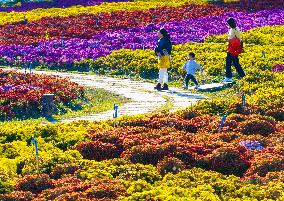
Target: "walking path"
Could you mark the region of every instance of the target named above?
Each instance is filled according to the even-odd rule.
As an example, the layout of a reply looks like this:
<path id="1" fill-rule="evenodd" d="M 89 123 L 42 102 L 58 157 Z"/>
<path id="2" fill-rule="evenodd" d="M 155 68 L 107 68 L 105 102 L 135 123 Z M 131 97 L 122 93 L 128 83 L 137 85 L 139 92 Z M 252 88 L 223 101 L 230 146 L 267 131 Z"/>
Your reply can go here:
<path id="1" fill-rule="evenodd" d="M 128 115 L 130 116 L 133 115 L 150 113 L 160 108 L 167 103 L 167 98 L 172 102 L 172 106 L 171 112 L 184 108 L 196 103 L 198 100 L 206 98 L 204 95 L 198 94 L 194 94 L 184 90 L 176 88 L 171 88 L 167 91 L 158 91 L 160 92 L 154 90 L 154 84 L 142 81 L 136 81 L 129 79 L 122 79 L 103 76 L 95 75 L 77 74 L 73 73 L 61 72 L 37 71 L 31 71 L 34 73 L 42 74 L 57 75 L 66 78 L 83 86 L 90 87 L 101 88 L 111 92 L 125 97 L 132 100 L 119 108 L 119 116 Z M 87 116 L 74 117 L 62 120 L 61 122 L 69 122 L 81 120 L 87 120 L 91 121 L 104 120 L 111 119 L 113 114 L 113 110 L 109 110 L 101 113 L 87 115 Z M 11 68 L 9 69 L 6 68 L 2 70 L 11 70 Z M 17 71 L 23 71 L 22 69 Z"/>

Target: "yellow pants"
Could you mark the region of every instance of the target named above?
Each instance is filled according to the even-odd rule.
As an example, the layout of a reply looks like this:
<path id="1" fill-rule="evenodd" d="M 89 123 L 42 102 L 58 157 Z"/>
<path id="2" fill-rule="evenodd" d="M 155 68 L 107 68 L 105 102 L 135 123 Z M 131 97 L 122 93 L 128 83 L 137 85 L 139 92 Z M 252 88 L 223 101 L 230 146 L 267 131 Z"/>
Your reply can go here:
<path id="1" fill-rule="evenodd" d="M 165 55 L 160 58 L 158 58 L 158 67 L 161 68 L 169 68 L 170 66 L 170 56 L 169 55 Z"/>

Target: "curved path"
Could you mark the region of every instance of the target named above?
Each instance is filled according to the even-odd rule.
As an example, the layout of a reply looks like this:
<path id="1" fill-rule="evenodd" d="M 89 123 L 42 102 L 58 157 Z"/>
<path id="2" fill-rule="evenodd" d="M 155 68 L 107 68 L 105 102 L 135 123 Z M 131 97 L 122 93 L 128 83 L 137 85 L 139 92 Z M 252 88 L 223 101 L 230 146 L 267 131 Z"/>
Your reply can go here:
<path id="1" fill-rule="evenodd" d="M 200 94 L 194 94 L 184 90 L 176 88 L 171 88 L 167 91 L 156 91 L 153 89 L 155 85 L 154 84 L 142 81 L 136 81 L 129 79 L 122 79 L 103 76 L 95 75 L 77 74 L 73 73 L 61 72 L 39 71 L 32 71 L 33 73 L 44 74 L 57 75 L 66 78 L 83 86 L 90 87 L 101 88 L 111 92 L 125 97 L 132 100 L 119 108 L 119 116 L 126 115 L 133 115 L 150 113 L 154 111 L 158 110 L 167 103 L 167 100 L 170 100 L 172 105 L 171 112 L 184 108 L 196 103 L 198 100 L 206 98 L 206 97 Z M 111 119 L 113 114 L 113 110 L 109 110 L 101 113 L 87 115 L 87 116 L 72 117 L 67 119 L 61 120 L 61 122 L 68 122 L 82 120 L 87 120 L 91 121 L 104 120 Z M 6 68 L 2 70 L 12 70 L 12 68 Z M 23 71 L 22 69 L 17 71 Z"/>

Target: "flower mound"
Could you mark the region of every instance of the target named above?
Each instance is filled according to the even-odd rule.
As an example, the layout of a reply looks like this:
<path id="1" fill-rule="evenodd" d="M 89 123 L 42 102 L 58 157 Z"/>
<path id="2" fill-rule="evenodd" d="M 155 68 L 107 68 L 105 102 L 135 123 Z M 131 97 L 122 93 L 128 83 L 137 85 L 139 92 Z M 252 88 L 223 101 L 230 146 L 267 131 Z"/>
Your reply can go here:
<path id="1" fill-rule="evenodd" d="M 209 165 L 210 169 L 220 172 L 224 174 L 234 174 L 240 176 L 249 168 L 250 164 L 240 153 L 239 151 L 233 148 L 228 147 L 226 148 L 219 148 L 214 151 L 211 155 L 207 156 L 208 162 L 209 160 Z"/>
<path id="2" fill-rule="evenodd" d="M 6 71 L 0 70 L 0 100 L 1 104 L 0 108 L 1 120 L 13 118 L 23 118 L 36 117 L 41 115 L 41 100 L 44 94 L 54 94 L 55 104 L 63 103 L 65 105 L 77 99 L 84 97 L 84 90 L 75 83 L 69 81 L 56 76 L 52 76 L 31 74 L 27 74 L 19 73 L 12 71 Z"/>
<path id="3" fill-rule="evenodd" d="M 164 159 L 157 164 L 157 169 L 161 175 L 164 175 L 170 172 L 175 173 L 177 173 L 185 168 L 185 167 L 182 161 L 176 158 L 172 157 L 165 157 Z"/>
<path id="4" fill-rule="evenodd" d="M 36 194 L 41 192 L 46 189 L 52 188 L 54 185 L 53 181 L 50 179 L 48 175 L 43 174 L 41 175 L 34 175 L 26 176 L 21 179 L 17 182 L 16 189 L 20 191 L 29 191 Z"/>
<path id="5" fill-rule="evenodd" d="M 252 119 L 254 120 L 249 120 L 245 121 L 240 124 L 240 128 L 241 132 L 247 135 L 256 134 L 260 134 L 264 136 L 268 136 L 270 134 L 275 133 L 276 129 L 274 125 L 273 125 L 269 122 L 264 120 Z"/>
<path id="6" fill-rule="evenodd" d="M 95 142 L 90 142 L 82 143 L 76 146 L 75 148 L 80 151 L 84 158 L 94 160 L 101 161 L 107 159 L 119 157 L 119 156 L 121 152 L 116 146 L 110 143 L 106 143 L 98 141 L 93 141 Z"/>

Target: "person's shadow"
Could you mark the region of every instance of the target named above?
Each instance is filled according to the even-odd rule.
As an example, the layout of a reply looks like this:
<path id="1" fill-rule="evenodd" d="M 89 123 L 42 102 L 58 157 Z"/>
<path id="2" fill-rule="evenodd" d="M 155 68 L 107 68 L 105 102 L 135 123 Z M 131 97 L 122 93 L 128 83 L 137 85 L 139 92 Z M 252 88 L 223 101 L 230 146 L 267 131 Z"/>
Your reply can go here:
<path id="1" fill-rule="evenodd" d="M 52 116 L 46 116 L 45 118 L 48 122 L 53 123 L 58 123 L 59 121 Z"/>
<path id="2" fill-rule="evenodd" d="M 175 90 L 168 90 L 164 91 L 160 91 L 164 93 L 173 94 L 179 96 L 179 97 L 183 97 L 191 99 L 199 99 L 201 100 L 207 98 L 204 95 L 200 94 L 196 94 L 183 92 Z"/>

